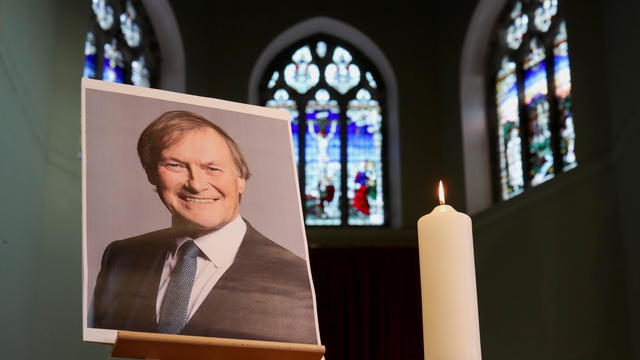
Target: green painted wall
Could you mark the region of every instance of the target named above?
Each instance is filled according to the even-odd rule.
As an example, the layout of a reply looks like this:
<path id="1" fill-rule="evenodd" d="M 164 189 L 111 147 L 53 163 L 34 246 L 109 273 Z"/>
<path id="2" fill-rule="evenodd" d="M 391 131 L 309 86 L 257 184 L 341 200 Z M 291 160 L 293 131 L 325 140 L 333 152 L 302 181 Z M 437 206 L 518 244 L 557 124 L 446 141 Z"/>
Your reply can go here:
<path id="1" fill-rule="evenodd" d="M 81 191 L 79 150 L 80 146 L 80 81 L 83 59 L 84 34 L 89 8 L 85 1 L 3 0 L 0 4 L 0 100 L 1 118 L 0 145 L 2 176 L 2 196 L 6 204 L 0 209 L 3 231 L 0 242 L 0 282 L 2 288 L 0 317 L 5 325 L 0 334 L 3 359 L 43 359 L 108 358 L 108 348 L 82 343 L 81 300 Z"/>

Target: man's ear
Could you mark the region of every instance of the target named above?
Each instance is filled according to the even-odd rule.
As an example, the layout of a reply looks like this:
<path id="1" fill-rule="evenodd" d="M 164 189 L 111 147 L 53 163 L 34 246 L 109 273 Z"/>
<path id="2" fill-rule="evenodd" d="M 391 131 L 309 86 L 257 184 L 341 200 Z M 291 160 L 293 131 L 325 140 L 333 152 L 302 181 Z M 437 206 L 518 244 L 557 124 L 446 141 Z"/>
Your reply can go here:
<path id="1" fill-rule="evenodd" d="M 147 178 L 150 184 L 157 186 L 157 175 L 156 173 L 151 171 L 145 170 L 146 174 L 147 174 Z"/>
<path id="2" fill-rule="evenodd" d="M 237 180 L 238 182 L 238 190 L 239 194 L 242 194 L 244 192 L 245 188 L 246 181 L 242 176 L 238 176 Z"/>

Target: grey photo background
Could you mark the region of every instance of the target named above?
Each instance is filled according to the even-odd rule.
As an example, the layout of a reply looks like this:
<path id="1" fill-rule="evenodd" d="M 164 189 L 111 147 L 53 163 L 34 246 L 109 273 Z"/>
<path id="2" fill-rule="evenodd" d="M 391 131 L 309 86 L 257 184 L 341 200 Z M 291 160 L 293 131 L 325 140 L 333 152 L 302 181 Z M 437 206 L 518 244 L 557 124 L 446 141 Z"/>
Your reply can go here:
<path id="1" fill-rule="evenodd" d="M 252 176 L 247 183 L 241 202 L 241 215 L 266 236 L 301 257 L 306 259 L 306 244 L 298 202 L 298 185 L 296 181 L 289 136 L 289 124 L 285 121 L 272 118 L 182 103 L 92 89 L 86 89 L 86 95 L 86 191 L 86 210 L 88 278 L 87 299 L 91 301 L 103 251 L 110 242 L 169 227 L 171 216 L 148 181 L 137 154 L 136 146 L 139 135 L 147 125 L 165 111 L 174 110 L 185 110 L 195 112 L 222 127 L 238 144 L 248 163 Z"/>

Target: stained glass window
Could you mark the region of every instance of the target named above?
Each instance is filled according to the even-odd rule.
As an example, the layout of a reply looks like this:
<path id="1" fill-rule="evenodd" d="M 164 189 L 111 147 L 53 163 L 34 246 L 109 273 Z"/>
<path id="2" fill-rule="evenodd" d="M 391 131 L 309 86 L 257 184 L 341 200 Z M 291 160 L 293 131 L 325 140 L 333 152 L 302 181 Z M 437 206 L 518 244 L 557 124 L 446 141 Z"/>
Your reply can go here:
<path id="1" fill-rule="evenodd" d="M 555 92 L 558 108 L 558 124 L 560 136 L 560 152 L 562 159 L 562 169 L 566 171 L 576 166 L 577 164 L 575 153 L 575 132 L 573 124 L 573 115 L 571 107 L 571 79 L 566 29 L 566 25 L 562 21 L 558 33 L 554 39 L 554 46 L 553 50 L 554 62 L 554 72 Z"/>
<path id="2" fill-rule="evenodd" d="M 520 122 L 518 110 L 518 102 L 519 98 L 518 93 L 516 73 L 516 63 L 505 57 L 502 61 L 501 67 L 498 72 L 496 84 L 496 99 L 497 103 L 498 131 L 499 162 L 501 190 L 503 199 L 507 199 L 516 195 L 522 192 L 524 188 L 524 177 L 522 165 L 520 130 Z"/>
<path id="3" fill-rule="evenodd" d="M 557 0 L 509 0 L 493 32 L 493 46 L 489 60 L 490 68 L 489 78 L 492 85 L 490 103 L 495 104 L 492 112 L 493 141 L 497 174 L 496 189 L 499 199 L 504 200 L 514 197 L 529 188 L 544 183 L 557 175 L 576 166 L 574 121 L 571 105 L 571 80 L 566 26 L 561 16 Z"/>
<path id="4" fill-rule="evenodd" d="M 526 57 L 524 63 L 524 102 L 528 119 L 528 133 L 530 172 L 532 185 L 537 185 L 553 177 L 554 173 L 553 165 L 554 161 L 551 146 L 551 133 L 549 127 L 550 114 L 549 108 L 546 65 L 544 48 L 540 46 L 538 41 L 534 38 L 530 43 L 530 52 Z"/>
<path id="5" fill-rule="evenodd" d="M 157 86 L 160 61 L 157 42 L 149 20 L 144 9 L 141 0 L 91 0 L 91 8 L 90 19 L 85 44 L 85 59 L 83 73 L 83 77 L 147 87 Z"/>
<path id="6" fill-rule="evenodd" d="M 376 69 L 358 50 L 351 45 L 325 35 L 317 35 L 296 43 L 274 58 L 264 74 L 260 91 L 261 103 L 269 107 L 288 110 L 291 115 L 291 123 L 294 151 L 298 168 L 305 220 L 306 225 L 333 226 L 380 226 L 386 224 L 384 157 L 384 87 Z"/>

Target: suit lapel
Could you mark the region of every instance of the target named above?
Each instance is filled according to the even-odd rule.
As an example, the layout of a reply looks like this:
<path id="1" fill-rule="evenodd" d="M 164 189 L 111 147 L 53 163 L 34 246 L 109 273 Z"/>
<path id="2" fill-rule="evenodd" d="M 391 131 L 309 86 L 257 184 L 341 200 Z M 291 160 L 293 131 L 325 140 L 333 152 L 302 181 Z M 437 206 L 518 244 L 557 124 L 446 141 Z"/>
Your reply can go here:
<path id="1" fill-rule="evenodd" d="M 138 331 L 153 332 L 157 332 L 157 324 L 156 303 L 160 280 L 167 254 L 170 250 L 173 243 L 173 238 L 171 241 L 167 241 L 161 246 L 156 247 L 157 250 L 147 256 L 141 258 L 137 267 L 139 270 L 139 295 L 132 305 L 130 323 Z"/>
<path id="2" fill-rule="evenodd" d="M 252 245 L 256 237 L 257 232 L 246 220 L 247 229 L 233 263 L 221 277 L 191 318 L 183 330 L 181 334 L 205 334 L 216 328 L 219 322 L 229 314 L 227 308 L 231 309 L 238 305 L 238 296 L 242 296 L 242 292 L 237 289 L 238 287 L 242 288 L 242 283 L 249 277 L 246 272 L 248 259 L 254 258 L 252 253 L 254 248 Z"/>

